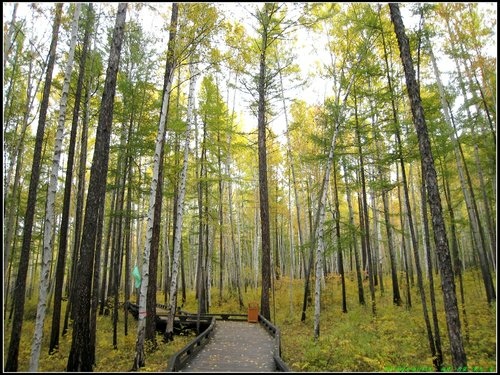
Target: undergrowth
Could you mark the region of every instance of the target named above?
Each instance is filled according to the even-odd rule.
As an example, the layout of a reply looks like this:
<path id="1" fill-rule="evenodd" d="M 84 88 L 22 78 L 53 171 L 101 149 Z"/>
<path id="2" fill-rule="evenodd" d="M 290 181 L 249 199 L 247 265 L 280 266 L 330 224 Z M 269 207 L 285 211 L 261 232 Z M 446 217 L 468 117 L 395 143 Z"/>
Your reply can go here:
<path id="1" fill-rule="evenodd" d="M 304 282 L 283 277 L 274 283 L 271 293 L 271 321 L 281 329 L 282 357 L 294 372 L 369 372 L 434 371 L 417 285 L 411 288 L 413 307 L 395 306 L 392 302 L 392 289 L 388 276 L 384 280 L 385 293 L 381 293 L 379 286 L 376 292 L 376 316 L 371 313 L 369 286 L 365 284 L 365 306 L 358 303 L 357 285 L 353 275 L 346 277 L 348 313 L 343 313 L 341 309 L 341 285 L 338 277 L 328 277 L 322 290 L 320 336 L 316 341 L 313 337 L 314 311 L 312 305 L 307 308 L 305 323 L 301 321 Z M 489 306 L 476 270 L 465 273 L 465 305 L 467 317 L 467 330 L 464 324 L 460 295 L 458 297 L 463 337 L 469 371 L 496 371 L 496 305 Z M 121 308 L 118 329 L 118 349 L 113 349 L 112 342 L 113 329 L 111 316 L 98 316 L 97 325 L 96 363 L 95 372 L 119 372 L 130 371 L 135 354 L 137 322 L 129 315 L 128 336 L 124 335 L 123 312 Z M 236 291 L 225 291 L 220 299 L 218 288 L 212 288 L 210 313 L 246 313 L 249 302 L 260 302 L 260 289 L 248 287 L 242 290 L 245 306 L 240 309 Z M 47 355 L 50 332 L 50 308 L 47 312 L 39 372 L 64 372 L 71 344 L 71 330 L 60 341 L 59 351 L 52 355 Z M 164 343 L 159 334 L 155 351 L 146 351 L 146 365 L 140 372 L 165 372 L 170 357 L 188 343 L 194 336 L 176 336 L 172 343 Z M 19 357 L 19 371 L 28 371 L 29 361 L 36 309 L 36 298 L 27 301 Z M 451 372 L 451 358 L 440 283 L 436 276 L 436 298 L 444 362 L 443 370 Z M 193 291 L 188 291 L 186 301 L 178 304 L 183 311 L 196 312 L 197 306 Z M 10 322 L 6 320 L 4 326 L 4 358 L 8 347 L 10 332 Z M 432 320 L 429 295 L 427 290 L 428 314 Z M 157 300 L 163 302 L 163 293 L 159 291 Z M 399 285 L 404 300 L 403 286 Z"/>

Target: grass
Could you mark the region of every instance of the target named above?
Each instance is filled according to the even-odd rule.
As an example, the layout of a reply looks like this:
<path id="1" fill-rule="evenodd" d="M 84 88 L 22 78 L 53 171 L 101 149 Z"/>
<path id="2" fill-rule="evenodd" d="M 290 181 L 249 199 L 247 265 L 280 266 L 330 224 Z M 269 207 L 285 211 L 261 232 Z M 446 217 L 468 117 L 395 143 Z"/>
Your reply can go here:
<path id="1" fill-rule="evenodd" d="M 384 296 L 378 290 L 376 294 L 376 316 L 372 315 L 368 285 L 364 285 L 366 305 L 359 305 L 357 298 L 357 287 L 354 281 L 346 278 L 347 286 L 348 313 L 341 313 L 341 286 L 338 280 L 330 279 L 323 290 L 322 309 L 320 323 L 320 336 L 316 342 L 313 338 L 313 308 L 308 308 L 306 322 L 300 322 L 301 300 L 303 296 L 300 283 L 283 280 L 280 286 L 277 282 L 275 295 L 283 298 L 286 293 L 281 291 L 285 284 L 292 284 L 292 303 L 276 309 L 277 313 L 274 321 L 280 327 L 282 334 L 282 356 L 294 371 L 374 372 L 389 371 L 393 372 L 406 371 L 434 371 L 423 316 L 423 311 L 417 287 L 412 288 L 412 309 L 394 306 L 392 302 L 392 288 L 386 285 Z M 469 331 L 469 340 L 464 342 L 469 370 L 496 371 L 496 306 L 488 306 L 485 298 L 472 279 L 472 275 L 468 274 L 466 280 L 466 308 Z M 439 284 L 436 288 L 436 299 L 445 370 L 451 371 L 451 358 L 441 291 Z M 428 310 L 431 315 L 429 297 L 427 293 Z M 276 303 L 280 304 L 280 298 L 276 297 Z"/>
<path id="2" fill-rule="evenodd" d="M 341 286 L 337 277 L 328 278 L 322 292 L 322 307 L 320 323 L 320 338 L 313 340 L 313 306 L 307 309 L 305 322 L 300 322 L 303 293 L 303 281 L 284 278 L 274 283 L 274 291 L 271 295 L 271 320 L 281 329 L 282 345 L 282 357 L 292 370 L 298 372 L 344 371 L 353 372 L 367 372 L 434 371 L 417 286 L 412 288 L 412 309 L 392 304 L 392 291 L 389 277 L 384 278 L 385 293 L 376 292 L 376 316 L 372 315 L 368 285 L 364 285 L 366 305 L 358 305 L 356 280 L 346 277 L 348 313 L 341 313 Z M 496 371 L 496 305 L 488 306 L 480 280 L 475 271 L 465 274 L 465 294 L 468 325 L 468 340 L 465 340 L 465 329 L 461 310 L 462 330 L 469 371 Z M 130 315 L 128 336 L 124 336 L 123 316 L 120 312 L 118 350 L 112 348 L 112 322 L 110 316 L 99 316 L 97 323 L 96 365 L 94 372 L 122 372 L 130 370 L 135 354 L 136 322 Z M 140 372 L 164 372 L 170 356 L 187 344 L 193 337 L 175 336 L 174 342 L 166 344 L 158 337 L 158 347 L 156 351 L 146 353 L 146 365 Z M 42 372 L 64 372 L 71 343 L 71 333 L 61 339 L 59 351 L 51 356 L 47 355 L 50 320 L 47 318 L 39 369 Z M 36 308 L 36 300 L 27 301 L 19 358 L 19 371 L 28 371 L 29 360 Z M 441 292 L 438 278 L 436 278 L 436 296 L 445 371 L 451 371 L 451 359 Z M 210 312 L 247 313 L 246 307 L 240 310 L 235 292 L 226 291 L 220 302 L 218 291 L 213 287 Z M 245 305 L 253 301 L 260 303 L 260 290 L 249 289 L 243 295 Z M 188 291 L 186 303 L 181 308 L 186 311 L 195 312 L 197 308 L 194 292 Z M 10 325 L 7 321 L 4 330 L 4 355 L 8 348 Z M 427 292 L 428 309 L 430 314 L 430 300 Z M 158 293 L 158 301 L 163 302 L 163 296 Z"/>

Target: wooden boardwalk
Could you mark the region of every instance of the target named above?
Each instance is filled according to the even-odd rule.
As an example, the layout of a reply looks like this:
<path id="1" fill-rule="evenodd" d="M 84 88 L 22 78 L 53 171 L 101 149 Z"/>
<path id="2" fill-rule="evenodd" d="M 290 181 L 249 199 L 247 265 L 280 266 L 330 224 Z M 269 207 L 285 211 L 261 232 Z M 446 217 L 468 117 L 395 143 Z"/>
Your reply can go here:
<path id="1" fill-rule="evenodd" d="M 216 322 L 214 333 L 210 340 L 199 353 L 188 362 L 180 372 L 271 372 L 275 371 L 276 367 L 273 357 L 274 343 L 274 338 L 258 323 L 253 323 L 233 321 L 223 321 L 221 320 Z"/>

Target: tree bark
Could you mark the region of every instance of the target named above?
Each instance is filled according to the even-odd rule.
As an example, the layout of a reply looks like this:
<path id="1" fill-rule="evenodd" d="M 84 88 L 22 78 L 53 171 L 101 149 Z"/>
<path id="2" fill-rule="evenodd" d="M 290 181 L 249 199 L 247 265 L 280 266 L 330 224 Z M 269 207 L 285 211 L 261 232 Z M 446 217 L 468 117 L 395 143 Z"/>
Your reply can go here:
<path id="1" fill-rule="evenodd" d="M 366 259 L 362 260 L 367 263 L 368 267 L 367 268 L 371 300 L 372 314 L 376 315 L 375 284 L 375 270 L 374 263 L 372 259 L 372 255 L 370 243 L 370 234 L 366 188 L 364 168 L 364 159 L 362 149 L 361 137 L 358 120 L 357 107 L 357 98 L 356 93 L 354 94 L 355 116 L 356 126 L 355 131 L 357 139 L 360 165 L 360 173 L 362 192 L 362 214 L 363 220 L 361 221 L 362 230 L 364 234 L 362 237 L 365 244 L 366 254 Z M 361 209 L 360 211 L 360 218 L 361 216 Z"/>
<path id="2" fill-rule="evenodd" d="M 4 194 L 4 205 L 8 205 L 7 214 L 4 224 L 5 231 L 4 238 L 4 274 L 7 274 L 7 267 L 11 268 L 13 262 L 9 262 L 10 258 L 10 251 L 12 244 L 14 234 L 17 227 L 14 223 L 16 212 L 19 216 L 18 208 L 20 207 L 19 203 L 20 191 L 19 187 L 20 185 L 22 170 L 24 160 L 22 156 L 24 152 L 26 132 L 29 124 L 29 117 L 36 95 L 32 95 L 32 92 L 37 93 L 43 77 L 43 72 L 45 68 L 43 64 L 42 73 L 37 81 L 35 89 L 33 91 L 33 69 L 34 61 L 30 58 L 28 70 L 26 94 L 26 103 L 23 116 L 21 131 L 16 144 L 12 162 L 8 172 L 6 180 L 4 184 L 5 189 Z M 4 283 L 4 297 L 5 304 L 4 309 L 6 309 L 8 298 L 8 287 L 11 283 Z M 15 161 L 15 170 L 13 186 L 9 197 L 10 180 Z M 34 53 L 34 46 L 30 43 L 30 55 Z"/>
<path id="3" fill-rule="evenodd" d="M 53 244 L 53 226 L 55 229 L 55 198 L 57 189 L 59 166 L 62 149 L 63 137 L 66 115 L 66 111 L 72 70 L 78 30 L 78 21 L 80 17 L 81 9 L 81 3 L 76 3 L 71 29 L 71 36 L 70 47 L 67 60 L 61 97 L 58 122 L 54 152 L 46 201 L 46 214 L 44 224 L 44 232 L 42 252 L 42 267 L 40 275 L 40 281 L 35 329 L 32 342 L 29 372 L 36 372 L 38 369 L 39 357 L 40 355 L 47 304 L 49 284 L 49 274 L 52 262 Z"/>
<path id="4" fill-rule="evenodd" d="M 335 202 L 335 212 L 334 216 L 336 232 L 338 259 L 338 264 L 339 272 L 341 277 L 342 299 L 342 312 L 347 314 L 346 290 L 344 268 L 342 243 L 341 239 L 340 222 L 340 206 L 338 194 L 337 181 L 337 176 L 335 164 L 333 166 L 334 196 Z"/>
<path id="5" fill-rule="evenodd" d="M 40 108 L 39 121 L 36 136 L 28 195 L 28 199 L 23 229 L 23 239 L 18 270 L 15 287 L 13 305 L 14 316 L 12 326 L 11 338 L 5 366 L 5 371 L 17 371 L 18 365 L 18 358 L 24 311 L 26 286 L 26 279 L 28 268 L 36 201 L 38 189 L 38 184 L 40 176 L 40 167 L 42 147 L 47 113 L 50 90 L 52 82 L 52 75 L 55 62 L 57 42 L 63 4 L 59 3 L 55 5 L 55 15 L 52 33 L 52 38 L 50 49 L 41 107 Z"/>
<path id="6" fill-rule="evenodd" d="M 351 191 L 349 186 L 348 175 L 348 171 L 346 165 L 345 158 L 344 160 L 343 167 L 344 171 L 344 175 L 346 190 L 346 197 L 348 206 L 349 214 L 349 224 L 353 231 L 352 236 L 352 240 L 354 249 L 355 266 L 357 279 L 358 293 L 358 300 L 359 304 L 363 305 L 365 304 L 363 284 L 359 254 L 357 242 L 357 237 L 354 231 L 355 226 L 354 219 L 354 213 L 352 205 L 351 195 Z"/>
<path id="7" fill-rule="evenodd" d="M 333 164 L 336 139 L 340 125 L 340 115 L 334 122 L 333 134 L 330 146 L 326 168 L 321 187 L 318 203 L 318 207 L 315 234 L 313 244 L 316 248 L 316 261 L 315 270 L 316 274 L 315 283 L 315 303 L 314 326 L 314 337 L 316 341 L 319 338 L 320 332 L 320 306 L 322 270 L 323 264 L 323 257 L 324 239 L 323 241 L 324 229 L 325 209 L 327 194 L 332 166 Z M 347 99 L 348 89 L 345 99 Z"/>
<path id="8" fill-rule="evenodd" d="M 186 191 L 187 168 L 188 164 L 189 146 L 190 136 L 193 119 L 194 99 L 194 89 L 197 76 L 193 61 L 190 61 L 189 67 L 190 75 L 190 82 L 186 126 L 184 146 L 184 152 L 183 164 L 180 176 L 178 192 L 179 194 L 177 201 L 177 208 L 174 237 L 174 246 L 171 277 L 169 310 L 166 330 L 164 334 L 164 340 L 168 342 L 173 340 L 173 331 L 174 319 L 177 308 L 177 280 L 180 266 L 179 261 L 181 257 L 181 249 L 182 231 L 184 207 L 184 202 Z"/>
<path id="9" fill-rule="evenodd" d="M 73 111 L 72 126 L 70 136 L 70 140 L 67 163 L 63 203 L 63 208 L 59 238 L 59 248 L 57 262 L 55 286 L 53 311 L 52 314 L 52 325 L 50 342 L 49 347 L 49 354 L 59 347 L 59 340 L 61 309 L 61 301 L 62 297 L 68 237 L 67 239 L 69 220 L 69 214 L 71 199 L 71 191 L 73 176 L 73 169 L 75 154 L 75 148 L 81 98 L 83 87 L 88 46 L 90 38 L 91 24 L 93 5 L 89 4 L 87 15 L 87 21 L 80 59 L 80 64 Z"/>
<path id="10" fill-rule="evenodd" d="M 390 219 L 388 197 L 388 190 L 384 187 L 382 190 L 382 198 L 384 209 L 384 217 L 387 236 L 389 254 L 391 265 L 391 272 L 393 295 L 393 303 L 399 307 L 402 303 L 399 287 L 396 264 L 396 259 L 394 249 Z M 383 30 L 381 33 L 384 50 L 384 58 L 389 88 L 389 90 L 392 94 L 392 84 L 389 67 L 387 48 Z M 384 175 L 380 164 L 378 167 L 378 172 L 380 180 L 383 181 Z M 376 142 L 377 154 L 380 155 L 379 142 Z M 380 7 L 379 5 L 378 12 L 379 19 L 381 23 Z"/>
<path id="11" fill-rule="evenodd" d="M 76 275 L 76 298 L 78 302 L 73 329 L 73 338 L 66 371 L 92 371 L 93 360 L 95 347 L 91 347 L 90 332 L 90 309 L 92 282 L 94 263 L 95 246 L 98 226 L 98 216 L 100 211 L 104 209 L 104 203 L 109 156 L 109 150 L 116 83 L 126 15 L 127 3 L 120 3 L 118 7 L 115 26 L 112 39 L 108 65 L 97 130 L 94 154 L 91 170 L 82 238 L 81 254 Z"/>
<path id="12" fill-rule="evenodd" d="M 427 204 L 425 180 L 422 178 L 421 195 L 421 203 L 424 241 L 427 261 L 429 285 L 429 290 L 434 331 L 434 340 L 436 353 L 433 357 L 433 362 L 437 371 L 441 371 L 443 360 L 442 348 L 440 331 L 435 298 L 434 279 L 432 261 L 430 243 L 430 236 L 427 215 Z"/>
<path id="13" fill-rule="evenodd" d="M 67 288 L 68 302 L 66 308 L 64 322 L 62 332 L 63 337 L 67 332 L 69 321 L 69 317 L 72 310 L 74 294 L 74 287 L 76 276 L 76 268 L 78 259 L 81 240 L 82 224 L 85 184 L 86 167 L 87 161 L 87 143 L 88 127 L 90 120 L 90 101 L 92 88 L 91 85 L 91 76 L 87 76 L 87 84 L 85 88 L 84 115 L 80 138 L 80 144 L 78 176 L 78 183 L 76 197 L 75 224 L 73 246 L 70 271 L 67 283 Z M 91 68 L 93 65 L 93 60 L 91 60 Z"/>
<path id="14" fill-rule="evenodd" d="M 266 70 L 266 52 L 268 44 L 269 9 L 272 5 L 267 2 L 264 6 L 264 17 L 268 20 L 262 20 L 263 30 L 261 34 L 260 66 L 258 80 L 258 152 L 259 186 L 260 214 L 261 221 L 262 265 L 261 271 L 262 275 L 261 300 L 260 312 L 266 319 L 270 320 L 270 311 L 269 294 L 271 286 L 271 251 L 270 228 L 269 205 L 267 173 L 266 126 L 267 128 L 266 115 L 266 104 L 267 98 L 266 87 L 267 83 Z"/>
<path id="15" fill-rule="evenodd" d="M 149 281 L 149 264 L 152 246 L 155 208 L 159 202 L 156 202 L 157 196 L 157 189 L 161 189 L 160 176 L 160 169 L 163 152 L 165 133 L 165 126 L 168 110 L 170 94 L 173 78 L 173 74 L 175 63 L 174 48 L 176 40 L 178 12 L 178 3 L 173 3 L 172 6 L 166 64 L 164 79 L 163 96 L 160 120 L 155 146 L 154 163 L 149 204 L 147 224 L 146 241 L 143 257 L 141 276 L 141 282 L 139 300 L 139 313 L 137 329 L 136 354 L 132 368 L 134 371 L 145 365 L 144 343 L 146 334 L 146 316 L 151 314 L 155 315 L 156 311 L 147 313 L 147 296 Z"/>
<path id="16" fill-rule="evenodd" d="M 407 88 L 415 126 L 419 142 L 419 146 L 428 195 L 429 205 L 431 210 L 435 244 L 437 249 L 441 278 L 441 285 L 443 293 L 448 332 L 451 349 L 453 367 L 457 370 L 466 368 L 467 362 L 461 335 L 461 328 L 457 303 L 454 280 L 445 227 L 442 212 L 441 202 L 433 157 L 418 86 L 416 81 L 408 42 L 398 5 L 391 2 L 389 6 L 392 20 L 397 38 L 406 79 Z"/>

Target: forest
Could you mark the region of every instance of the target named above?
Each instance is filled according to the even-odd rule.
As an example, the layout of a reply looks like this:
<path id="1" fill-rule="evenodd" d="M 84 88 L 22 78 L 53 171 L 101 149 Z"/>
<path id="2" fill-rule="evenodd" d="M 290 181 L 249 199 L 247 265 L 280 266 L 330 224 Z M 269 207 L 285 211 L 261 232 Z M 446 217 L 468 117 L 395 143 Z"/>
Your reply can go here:
<path id="1" fill-rule="evenodd" d="M 282 358 L 294 372 L 497 371 L 496 302 L 496 35 L 497 9 L 495 3 L 3 3 L 3 301 L 4 371 L 57 372 L 164 372 L 170 357 L 197 335 L 178 335 L 173 326 L 176 313 L 246 313 L 250 303 L 257 302 L 260 314 L 281 329 Z M 154 311 L 160 303 L 168 312 L 165 329 L 157 330 Z M 127 311 L 131 303 L 138 305 L 138 320 Z"/>

